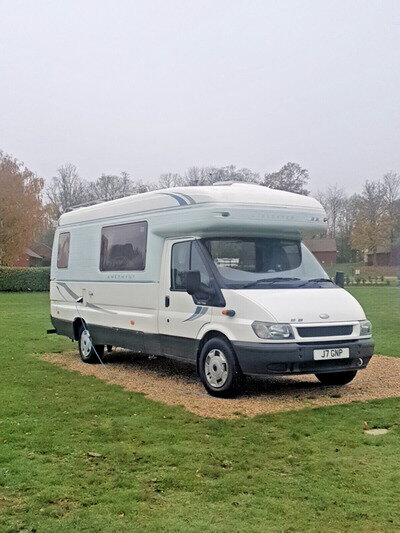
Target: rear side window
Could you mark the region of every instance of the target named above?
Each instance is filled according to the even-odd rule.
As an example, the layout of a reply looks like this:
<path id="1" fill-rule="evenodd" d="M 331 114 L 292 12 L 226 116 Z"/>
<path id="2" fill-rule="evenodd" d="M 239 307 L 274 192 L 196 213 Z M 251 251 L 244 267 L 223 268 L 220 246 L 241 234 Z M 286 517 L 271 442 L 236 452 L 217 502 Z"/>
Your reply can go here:
<path id="1" fill-rule="evenodd" d="M 70 243 L 70 232 L 59 233 L 58 244 L 57 267 L 58 268 L 68 268 L 69 255 Z"/>
<path id="2" fill-rule="evenodd" d="M 110 226 L 102 228 L 101 243 L 100 271 L 140 271 L 145 269 L 146 257 L 147 235 L 147 222 L 132 223 Z"/>

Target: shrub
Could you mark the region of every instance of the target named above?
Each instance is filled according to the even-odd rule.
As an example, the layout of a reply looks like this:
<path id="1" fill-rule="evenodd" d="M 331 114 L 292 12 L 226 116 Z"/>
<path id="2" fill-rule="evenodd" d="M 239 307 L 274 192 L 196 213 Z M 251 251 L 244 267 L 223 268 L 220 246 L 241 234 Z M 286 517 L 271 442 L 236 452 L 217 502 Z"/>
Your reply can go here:
<path id="1" fill-rule="evenodd" d="M 41 267 L 37 268 L 25 267 L 0 267 L 0 291 L 15 292 L 37 291 L 38 292 L 48 291 L 50 282 L 50 267 Z"/>

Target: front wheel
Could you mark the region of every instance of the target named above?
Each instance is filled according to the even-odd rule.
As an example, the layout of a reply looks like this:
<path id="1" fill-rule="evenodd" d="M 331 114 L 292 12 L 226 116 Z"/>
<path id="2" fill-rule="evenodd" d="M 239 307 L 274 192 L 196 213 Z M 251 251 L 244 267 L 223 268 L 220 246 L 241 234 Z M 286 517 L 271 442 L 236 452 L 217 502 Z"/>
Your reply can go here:
<path id="1" fill-rule="evenodd" d="M 324 385 L 343 385 L 347 384 L 353 380 L 357 373 L 356 369 L 353 371 L 338 372 L 330 373 L 319 373 L 315 374 L 318 380 Z"/>
<path id="2" fill-rule="evenodd" d="M 220 338 L 214 338 L 206 342 L 201 352 L 199 362 L 199 373 L 204 386 L 211 395 L 219 397 L 230 397 L 240 391 L 243 383 L 243 376 L 235 355 L 229 343 Z"/>
<path id="3" fill-rule="evenodd" d="M 101 362 L 100 359 L 104 353 L 104 345 L 93 345 L 89 332 L 84 326 L 80 332 L 78 341 L 79 349 L 80 356 L 83 362 L 90 364 L 97 364 Z"/>

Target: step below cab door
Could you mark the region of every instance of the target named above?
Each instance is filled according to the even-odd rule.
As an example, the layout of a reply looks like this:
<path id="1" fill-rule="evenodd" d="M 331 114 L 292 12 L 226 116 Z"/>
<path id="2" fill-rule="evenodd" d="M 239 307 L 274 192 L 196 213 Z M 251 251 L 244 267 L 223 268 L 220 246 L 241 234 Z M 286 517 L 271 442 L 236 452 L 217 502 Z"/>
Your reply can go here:
<path id="1" fill-rule="evenodd" d="M 212 318 L 213 307 L 207 296 L 202 299 L 195 298 L 186 292 L 185 283 L 185 273 L 190 270 L 200 271 L 201 282 L 209 287 L 213 285 L 212 275 L 207 268 L 203 252 L 198 242 L 193 239 L 166 241 L 164 250 L 160 291 L 159 329 L 163 354 L 190 361 L 196 361 L 198 343 L 197 338 L 199 332 L 205 324 L 211 322 Z"/>

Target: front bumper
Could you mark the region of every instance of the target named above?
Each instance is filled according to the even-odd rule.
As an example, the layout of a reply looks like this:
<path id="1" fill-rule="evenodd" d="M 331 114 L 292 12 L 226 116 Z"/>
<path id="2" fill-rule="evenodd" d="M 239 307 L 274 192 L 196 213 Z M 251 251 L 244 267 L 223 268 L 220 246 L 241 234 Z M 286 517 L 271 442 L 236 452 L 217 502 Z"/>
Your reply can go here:
<path id="1" fill-rule="evenodd" d="M 366 367 L 373 354 L 374 344 L 373 339 L 361 339 L 353 341 L 333 341 L 317 343 L 312 342 L 306 343 L 264 343 L 232 342 L 243 373 L 247 375 L 288 374 L 325 373 L 358 370 Z M 334 348 L 349 348 L 350 355 L 349 359 L 338 359 L 322 361 L 315 361 L 313 357 L 313 351 L 317 349 Z"/>

